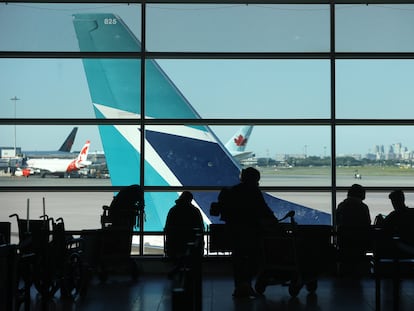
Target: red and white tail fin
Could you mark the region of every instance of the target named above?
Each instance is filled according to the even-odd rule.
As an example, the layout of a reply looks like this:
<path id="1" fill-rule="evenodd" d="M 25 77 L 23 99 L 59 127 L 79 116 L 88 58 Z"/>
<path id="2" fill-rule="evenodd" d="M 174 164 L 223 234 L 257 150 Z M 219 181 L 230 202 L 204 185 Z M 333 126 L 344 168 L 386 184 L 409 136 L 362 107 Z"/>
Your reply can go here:
<path id="1" fill-rule="evenodd" d="M 89 152 L 90 142 L 88 139 L 85 144 L 82 148 L 77 158 L 70 163 L 67 168 L 67 172 L 77 171 L 78 170 L 85 167 L 91 163 L 91 162 L 87 160 L 88 152 Z"/>
<path id="2" fill-rule="evenodd" d="M 88 151 L 89 153 L 90 142 L 88 139 L 85 144 L 82 148 L 78 156 L 76 161 L 78 162 L 82 162 L 87 161 Z"/>

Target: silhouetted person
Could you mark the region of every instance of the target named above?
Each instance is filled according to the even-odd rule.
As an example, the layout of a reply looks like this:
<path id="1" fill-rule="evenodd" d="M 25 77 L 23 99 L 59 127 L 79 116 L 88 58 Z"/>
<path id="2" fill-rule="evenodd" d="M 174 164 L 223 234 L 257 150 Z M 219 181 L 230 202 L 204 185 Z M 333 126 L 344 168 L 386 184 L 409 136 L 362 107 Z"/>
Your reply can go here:
<path id="1" fill-rule="evenodd" d="M 277 219 L 266 203 L 262 194 L 259 188 L 260 172 L 250 167 L 242 170 L 241 175 L 241 182 L 233 187 L 223 190 L 219 197 L 219 202 L 221 206 L 221 215 L 229 229 L 231 235 L 232 245 L 232 255 L 234 274 L 234 281 L 235 289 L 233 295 L 235 297 L 242 297 L 257 296 L 251 285 L 254 278 L 258 271 L 261 232 L 264 223 L 269 222 L 277 222 Z"/>
<path id="2" fill-rule="evenodd" d="M 375 252 L 380 257 L 390 257 L 392 258 L 400 256 L 406 257 L 408 253 L 411 258 L 414 254 L 414 209 L 406 206 L 405 201 L 405 196 L 403 190 L 394 190 L 389 195 L 394 210 L 388 214 L 385 218 L 380 214 L 376 216 L 376 224 L 377 228 L 381 228 L 384 230 L 377 231 L 378 233 Z"/>
<path id="3" fill-rule="evenodd" d="M 391 201 L 394 210 L 389 214 L 385 217 L 382 223 L 382 227 L 387 231 L 393 234 L 399 234 L 402 230 L 406 230 L 411 228 L 414 224 L 414 209 L 408 207 L 405 203 L 405 196 L 403 190 L 396 190 L 389 193 L 389 198 Z"/>
<path id="4" fill-rule="evenodd" d="M 201 213 L 192 203 L 193 197 L 192 193 L 185 190 L 175 202 L 176 204 L 170 209 L 168 213 L 164 230 L 166 237 L 166 256 L 171 259 L 178 265 L 188 249 L 188 243 L 193 242 L 198 238 L 200 239 L 200 250 L 202 250 L 202 242 L 203 240 L 202 235 L 204 232 L 204 225 Z"/>
<path id="5" fill-rule="evenodd" d="M 367 205 L 362 201 L 365 199 L 366 191 L 360 184 L 353 184 L 348 191 L 347 198 L 338 205 L 336 212 L 337 238 L 338 256 L 340 273 L 347 272 L 355 272 L 360 271 L 353 265 L 362 264 L 361 269 L 365 269 L 366 259 L 366 252 L 371 248 L 371 219 L 369 209 Z M 349 267 L 350 271 L 346 271 Z"/>
<path id="6" fill-rule="evenodd" d="M 358 184 L 353 184 L 348 191 L 347 198 L 339 204 L 336 213 L 336 222 L 338 226 L 351 226 L 366 227 L 371 225 L 371 219 L 369 209 L 367 205 L 362 201 L 365 200 L 366 192 L 362 186 Z"/>

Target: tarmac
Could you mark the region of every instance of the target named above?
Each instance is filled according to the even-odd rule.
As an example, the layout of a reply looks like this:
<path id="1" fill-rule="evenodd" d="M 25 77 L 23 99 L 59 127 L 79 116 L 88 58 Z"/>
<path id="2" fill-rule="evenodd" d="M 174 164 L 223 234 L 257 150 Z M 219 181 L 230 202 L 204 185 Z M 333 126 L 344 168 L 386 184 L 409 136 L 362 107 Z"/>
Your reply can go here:
<path id="1" fill-rule="evenodd" d="M 10 221 L 12 225 L 12 236 L 17 238 L 17 227 L 16 220 L 8 216 L 15 213 L 21 218 L 26 219 L 29 205 L 29 217 L 34 219 L 43 215 L 43 197 L 45 204 L 45 214 L 55 219 L 62 217 L 68 230 L 96 229 L 101 227 L 100 218 L 103 205 L 109 205 L 113 197 L 113 191 L 82 192 L 78 191 L 63 192 L 55 191 L 18 192 L 5 189 L 11 187 L 45 187 L 52 186 L 56 187 L 87 186 L 110 186 L 110 179 L 71 178 L 56 178 L 20 177 L 0 176 L 0 221 Z M 332 213 L 332 201 L 330 192 L 275 192 L 271 194 L 283 199 L 326 212 Z M 306 176 L 306 178 L 291 176 L 285 178 L 278 176 L 268 176 L 261 179 L 261 186 L 276 186 L 284 180 L 283 186 L 329 185 L 326 176 Z M 384 192 L 368 192 L 365 202 L 370 208 L 371 217 L 373 221 L 377 214 L 388 214 L 392 209 L 388 196 L 389 191 Z M 349 186 L 354 183 L 359 183 L 365 186 L 383 186 L 384 180 L 376 178 L 357 180 L 349 177 L 341 179 L 338 183 Z M 397 176 L 387 179 L 390 189 L 413 183 L 414 178 L 403 178 Z M 414 206 L 414 193 L 406 193 L 406 201 L 408 206 Z M 345 198 L 347 192 L 338 192 L 336 200 L 337 204 Z"/>

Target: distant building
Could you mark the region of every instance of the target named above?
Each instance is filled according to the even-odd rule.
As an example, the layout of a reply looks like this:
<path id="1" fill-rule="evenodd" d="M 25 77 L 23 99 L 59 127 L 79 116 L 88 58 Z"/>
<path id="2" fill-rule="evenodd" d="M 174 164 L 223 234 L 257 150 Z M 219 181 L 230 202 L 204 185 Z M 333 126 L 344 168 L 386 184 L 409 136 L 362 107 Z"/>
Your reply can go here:
<path id="1" fill-rule="evenodd" d="M 365 156 L 366 159 L 374 161 L 375 160 L 377 160 L 377 153 L 367 153 Z"/>
<path id="2" fill-rule="evenodd" d="M 14 147 L 0 147 L 0 158 L 13 158 L 19 156 L 17 155 L 21 155 L 21 147 L 17 147 L 16 149 L 16 153 Z"/>
<path id="3" fill-rule="evenodd" d="M 244 159 L 240 161 L 240 164 L 245 167 L 252 166 L 253 166 L 253 167 L 258 165 L 258 159 L 255 157 L 250 158 Z"/>
<path id="4" fill-rule="evenodd" d="M 275 160 L 278 162 L 285 162 L 290 156 L 286 154 L 276 154 L 275 156 Z"/>

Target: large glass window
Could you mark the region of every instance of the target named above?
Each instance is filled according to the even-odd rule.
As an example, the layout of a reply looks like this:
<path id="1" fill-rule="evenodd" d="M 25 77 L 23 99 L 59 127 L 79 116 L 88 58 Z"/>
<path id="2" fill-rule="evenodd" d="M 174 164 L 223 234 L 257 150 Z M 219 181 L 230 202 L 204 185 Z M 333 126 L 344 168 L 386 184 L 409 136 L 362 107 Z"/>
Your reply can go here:
<path id="1" fill-rule="evenodd" d="M 138 228 L 149 234 L 134 244 L 139 247 L 148 246 L 148 254 L 164 246 L 157 235 L 163 228 L 167 212 L 182 190 L 191 190 L 207 224 L 220 221 L 209 215 L 209 207 L 221 188 L 238 182 L 240 169 L 247 166 L 258 167 L 262 176 L 260 185 L 278 217 L 289 209 L 297 209 L 298 223 L 331 223 L 331 215 L 351 184 L 358 183 L 369 188 L 366 201 L 371 208 L 371 217 L 389 210 L 387 193 L 398 186 L 411 194 L 412 150 L 410 134 L 414 126 L 412 109 L 414 60 L 414 4 L 373 3 L 348 5 L 317 1 L 301 4 L 279 1 L 275 4 L 251 3 L 150 3 L 120 4 L 98 3 L 25 3 L 9 1 L 0 5 L 0 95 L 0 178 L 1 204 L 12 208 L 0 214 L 3 220 L 14 211 L 24 216 L 27 197 L 33 204 L 33 215 L 39 214 L 34 205 L 45 197 L 48 211 L 55 217 L 66 217 L 69 229 L 98 228 L 101 205 L 109 203 L 120 187 L 139 183 L 144 187 L 146 211 L 143 224 Z M 43 174 L 47 169 L 32 164 L 28 178 L 22 173 L 29 160 L 41 158 L 28 151 L 50 151 L 45 160 L 62 160 L 55 152 L 74 127 L 78 129 L 69 158 L 76 158 L 88 140 L 90 150 L 84 165 L 73 173 Z M 55 215 L 52 206 L 57 206 L 59 213 Z"/>

